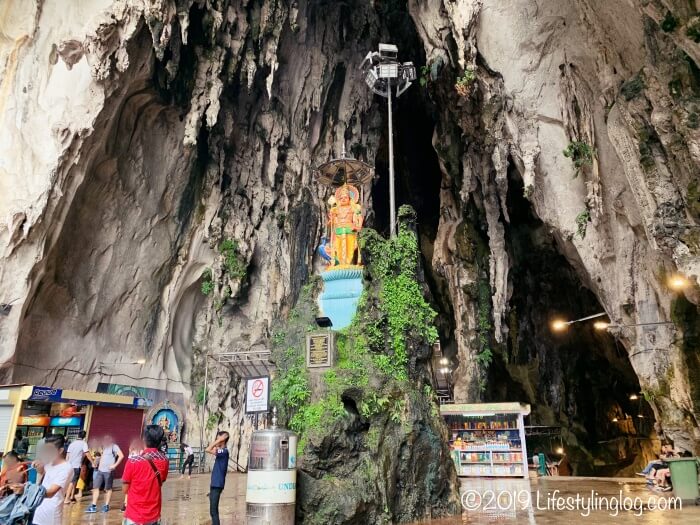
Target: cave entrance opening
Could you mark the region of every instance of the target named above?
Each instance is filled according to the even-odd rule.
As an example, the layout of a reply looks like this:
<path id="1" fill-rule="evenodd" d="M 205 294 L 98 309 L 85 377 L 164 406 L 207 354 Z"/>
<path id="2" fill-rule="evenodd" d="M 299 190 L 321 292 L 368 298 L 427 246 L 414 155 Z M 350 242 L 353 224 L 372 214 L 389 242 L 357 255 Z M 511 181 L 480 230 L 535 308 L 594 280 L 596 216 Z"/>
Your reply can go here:
<path id="1" fill-rule="evenodd" d="M 534 212 L 514 163 L 509 159 L 507 206 L 510 222 L 502 217 L 510 266 L 509 286 L 511 290 L 505 317 L 508 335 L 502 344 L 491 343 L 494 356 L 486 368 L 482 400 L 489 402 L 521 401 L 533 407 L 528 423 L 532 428 L 547 429 L 529 439 L 529 450 L 554 455 L 562 448 L 575 474 L 630 475 L 645 455 L 658 446 L 654 444 L 654 414 L 644 397 L 625 348 L 607 332 L 595 331 L 592 322 L 573 325 L 564 333 L 552 333 L 549 324 L 554 316 L 575 320 L 604 310 L 595 295 L 564 256 L 562 248 Z M 456 317 L 462 315 L 445 281 L 431 265 L 441 213 L 442 163 L 459 166 L 461 161 L 460 147 L 438 154 L 433 143 L 433 130 L 438 129 L 444 134 L 455 123 L 447 121 L 426 90 L 417 85 L 397 100 L 394 110 L 394 145 L 397 205 L 410 204 L 416 209 L 425 276 L 438 316 L 436 323 L 439 329 L 442 355 L 452 358 L 457 354 Z M 381 134 L 374 163 L 378 179 L 372 190 L 374 213 L 368 224 L 387 236 L 389 229 L 388 147 L 385 104 L 377 98 L 374 103 L 382 118 Z M 406 60 L 413 60 L 418 67 L 426 63 L 423 47 L 414 25 L 405 10 L 394 5 L 392 9 L 379 7 L 380 20 L 391 19 L 392 24 L 386 24 L 387 40 L 397 44 Z M 488 246 L 488 236 L 485 230 L 483 212 L 477 196 L 462 206 L 464 223 L 477 238 L 476 242 Z"/>
<path id="2" fill-rule="evenodd" d="M 487 400 L 522 399 L 534 407 L 528 423 L 534 427 L 545 426 L 560 427 L 559 436 L 533 434 L 529 440 L 530 451 L 555 455 L 565 454 L 575 475 L 633 475 L 645 454 L 652 446 L 651 440 L 654 435 L 654 414 L 642 394 L 639 381 L 631 365 L 626 349 L 609 333 L 595 329 L 593 320 L 570 325 L 564 331 L 552 331 L 552 318 L 579 319 L 604 310 L 595 295 L 581 280 L 571 263 L 563 256 L 557 243 L 544 223 L 536 216 L 530 203 L 525 197 L 523 182 L 514 166 L 509 171 L 507 203 L 510 222 L 505 223 L 507 248 L 511 260 L 510 279 L 512 289 L 507 316 L 509 336 L 505 344 L 497 348 L 498 357 L 489 369 Z"/>

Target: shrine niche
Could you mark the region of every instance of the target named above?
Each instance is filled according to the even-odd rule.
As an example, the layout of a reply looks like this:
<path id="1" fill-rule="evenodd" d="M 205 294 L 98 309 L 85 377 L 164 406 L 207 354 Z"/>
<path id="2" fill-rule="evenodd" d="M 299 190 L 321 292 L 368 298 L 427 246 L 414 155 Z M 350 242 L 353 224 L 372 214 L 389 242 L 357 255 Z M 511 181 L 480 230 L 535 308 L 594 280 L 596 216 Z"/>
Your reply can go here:
<path id="1" fill-rule="evenodd" d="M 184 425 L 184 420 L 181 411 L 167 400 L 153 406 L 149 411 L 146 417 L 147 424 L 156 425 L 160 426 L 163 430 L 168 442 L 168 448 L 177 448 L 181 441 L 182 430 Z"/>

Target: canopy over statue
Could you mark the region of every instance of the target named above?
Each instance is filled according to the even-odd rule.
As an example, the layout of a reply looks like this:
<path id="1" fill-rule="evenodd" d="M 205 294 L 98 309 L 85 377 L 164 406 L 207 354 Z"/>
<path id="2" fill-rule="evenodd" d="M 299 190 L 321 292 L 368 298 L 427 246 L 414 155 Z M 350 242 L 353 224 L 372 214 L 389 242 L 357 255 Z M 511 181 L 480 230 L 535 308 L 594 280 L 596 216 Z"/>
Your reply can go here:
<path id="1" fill-rule="evenodd" d="M 362 188 L 373 180 L 374 175 L 374 171 L 373 167 L 359 160 L 347 157 L 344 148 L 341 157 L 322 164 L 313 170 L 314 178 L 320 183 L 324 185 L 337 187 L 347 184 L 358 186 Z"/>

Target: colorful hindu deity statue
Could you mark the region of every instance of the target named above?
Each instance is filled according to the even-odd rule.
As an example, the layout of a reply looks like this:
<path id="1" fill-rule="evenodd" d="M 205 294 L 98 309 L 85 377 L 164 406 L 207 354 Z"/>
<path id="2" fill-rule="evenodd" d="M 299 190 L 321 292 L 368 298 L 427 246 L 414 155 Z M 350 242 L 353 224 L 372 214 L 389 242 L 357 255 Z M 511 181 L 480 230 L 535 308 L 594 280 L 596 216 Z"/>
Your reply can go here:
<path id="1" fill-rule="evenodd" d="M 359 191 L 352 185 L 345 184 L 337 189 L 334 196 L 329 199 L 330 256 L 329 267 L 359 265 L 361 261 L 357 243 L 357 236 L 363 225 L 362 207 L 359 203 Z"/>

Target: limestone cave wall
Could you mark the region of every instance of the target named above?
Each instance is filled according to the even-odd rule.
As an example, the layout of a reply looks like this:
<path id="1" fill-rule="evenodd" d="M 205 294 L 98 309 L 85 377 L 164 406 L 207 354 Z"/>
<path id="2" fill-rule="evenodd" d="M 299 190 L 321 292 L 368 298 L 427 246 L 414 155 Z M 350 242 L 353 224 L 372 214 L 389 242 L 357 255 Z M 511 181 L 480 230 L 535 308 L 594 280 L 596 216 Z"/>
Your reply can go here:
<path id="1" fill-rule="evenodd" d="M 471 401 L 523 394 L 535 404 L 560 400 L 541 420 L 563 424 L 577 441 L 616 409 L 601 403 L 602 416 L 584 410 L 579 375 L 609 365 L 622 378 L 615 396 L 635 387 L 646 393 L 658 429 L 680 446 L 698 452 L 700 404 L 697 303 L 700 139 L 699 8 L 697 3 L 667 0 L 608 2 L 601 0 L 418 0 L 378 2 L 185 0 L 5 1 L 0 6 L 0 345 L 3 380 L 95 387 L 98 382 L 133 382 L 183 392 L 192 401 L 188 420 L 199 421 L 204 353 L 268 347 L 275 322 L 286 315 L 313 270 L 313 247 L 321 231 L 323 191 L 311 182 L 311 168 L 343 149 L 377 166 L 369 224 L 386 229 L 386 116 L 384 104 L 367 90 L 358 68 L 365 54 L 383 40 L 398 43 L 402 59 L 416 62 L 422 79 L 396 103 L 399 202 L 411 202 L 417 210 L 422 252 L 444 349 L 455 359 L 455 397 Z M 572 317 L 600 307 L 618 324 L 673 320 L 674 326 L 621 330 L 613 337 L 588 334 L 575 343 L 551 339 L 541 328 L 551 308 Z M 220 368 L 214 371 L 205 425 L 242 428 L 233 441 L 243 460 L 251 423 L 241 412 L 241 383 L 232 371 Z M 688 276 L 693 285 L 680 294 L 667 288 L 665 278 L 676 271 Z M 566 352 L 580 352 L 587 344 L 599 347 L 587 363 L 562 359 Z M 543 259 L 568 265 L 553 274 L 529 257 L 534 246 Z M 574 305 L 544 301 L 564 292 L 565 284 L 576 291 Z M 577 143 L 580 169 L 562 151 Z M 536 280 L 559 282 L 541 297 Z M 507 376 L 508 388 L 499 391 L 494 384 Z M 143 357 L 147 365 L 128 364 Z"/>

